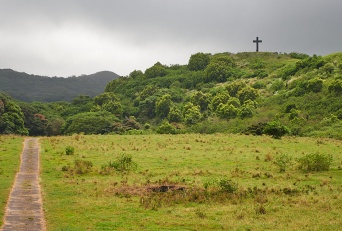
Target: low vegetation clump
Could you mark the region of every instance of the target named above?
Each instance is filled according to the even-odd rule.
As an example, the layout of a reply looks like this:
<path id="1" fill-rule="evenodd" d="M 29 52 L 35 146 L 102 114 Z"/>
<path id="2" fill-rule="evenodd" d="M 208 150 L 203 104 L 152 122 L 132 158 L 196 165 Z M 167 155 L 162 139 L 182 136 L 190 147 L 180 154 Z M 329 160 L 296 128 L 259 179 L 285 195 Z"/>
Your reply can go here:
<path id="1" fill-rule="evenodd" d="M 101 166 L 101 173 L 109 173 L 111 169 L 113 169 L 121 173 L 126 172 L 132 171 L 137 169 L 137 163 L 133 161 L 132 157 L 131 155 L 123 154 L 122 155 L 118 157 L 115 161 L 109 161 L 108 163 Z"/>
<path id="2" fill-rule="evenodd" d="M 65 154 L 68 155 L 73 155 L 75 151 L 75 148 L 72 146 L 67 146 L 65 149 Z"/>
<path id="3" fill-rule="evenodd" d="M 288 156 L 290 155 L 284 154 L 280 154 L 276 156 L 274 163 L 279 167 L 279 171 L 281 172 L 285 172 L 287 167 L 291 165 L 292 161 L 292 157 Z"/>
<path id="4" fill-rule="evenodd" d="M 299 169 L 301 169 L 305 171 L 328 171 L 333 161 L 332 155 L 330 154 L 321 154 L 317 152 L 318 153 L 306 154 L 305 156 L 298 158 L 299 165 Z"/>

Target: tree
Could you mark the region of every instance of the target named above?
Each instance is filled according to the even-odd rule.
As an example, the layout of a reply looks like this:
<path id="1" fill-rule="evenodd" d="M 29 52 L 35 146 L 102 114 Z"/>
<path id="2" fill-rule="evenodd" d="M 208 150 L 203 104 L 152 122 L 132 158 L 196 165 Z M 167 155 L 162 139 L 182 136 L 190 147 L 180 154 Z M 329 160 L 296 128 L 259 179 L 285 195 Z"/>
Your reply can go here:
<path id="1" fill-rule="evenodd" d="M 190 60 L 189 58 L 188 66 L 189 70 L 194 71 L 204 70 L 206 68 L 210 61 L 210 54 L 198 53 L 191 55 Z"/>
<path id="2" fill-rule="evenodd" d="M 336 79 L 337 80 L 333 80 L 329 86 L 328 89 L 330 93 L 335 95 L 338 96 L 342 95 L 342 80 Z"/>
<path id="3" fill-rule="evenodd" d="M 112 113 L 118 117 L 122 117 L 121 116 L 123 112 L 122 106 L 120 102 L 116 101 L 110 101 L 108 102 L 104 104 L 103 103 L 102 109 L 104 110 Z"/>
<path id="4" fill-rule="evenodd" d="M 200 106 L 202 112 L 206 110 L 207 110 L 210 100 L 210 95 L 208 94 L 206 94 L 201 91 L 197 91 L 195 94 L 191 95 L 190 100 L 190 102 L 196 105 Z"/>
<path id="5" fill-rule="evenodd" d="M 161 118 L 164 118 L 168 116 L 172 103 L 171 96 L 170 94 L 165 94 L 158 99 L 156 103 L 156 115 Z"/>
<path id="6" fill-rule="evenodd" d="M 168 116 L 168 120 L 171 122 L 181 122 L 182 120 L 182 116 L 181 112 L 178 108 L 174 107 L 172 107 L 169 112 Z"/>
<path id="7" fill-rule="evenodd" d="M 119 101 L 118 97 L 112 92 L 104 92 L 104 93 L 97 95 L 94 99 L 94 104 L 97 105 L 101 106 L 110 101 Z"/>
<path id="8" fill-rule="evenodd" d="M 162 134 L 175 134 L 176 132 L 176 128 L 171 124 L 167 121 L 163 121 L 163 122 L 157 129 L 157 133 Z"/>
<path id="9" fill-rule="evenodd" d="M 220 103 L 216 110 L 218 114 L 221 118 L 231 119 L 235 118 L 238 114 L 239 113 L 239 109 L 238 109 L 233 105 Z"/>
<path id="10" fill-rule="evenodd" d="M 14 102 L 12 100 L 8 95 L 1 93 L 0 94 L 0 134 L 13 134 L 28 135 L 28 131 L 24 124 L 24 115 L 19 106 Z"/>
<path id="11" fill-rule="evenodd" d="M 228 80 L 229 78 L 233 76 L 234 72 L 231 66 L 224 65 L 226 64 L 222 62 L 212 62 L 206 67 L 205 72 L 205 82 L 224 82 Z"/>
<path id="12" fill-rule="evenodd" d="M 165 66 L 164 66 L 159 62 L 158 62 L 151 67 L 147 69 L 146 68 L 145 75 L 148 78 L 150 78 L 162 77 L 165 76 L 167 74 L 167 70 L 166 70 Z"/>
<path id="13" fill-rule="evenodd" d="M 187 123 L 185 124 L 189 124 L 189 125 L 198 123 L 203 117 L 202 113 L 201 115 L 200 107 L 195 105 L 191 103 L 188 103 L 184 105 L 183 109 L 183 113 L 184 121 Z"/>
<path id="14" fill-rule="evenodd" d="M 248 86 L 249 87 L 246 87 L 242 89 L 238 92 L 237 96 L 242 104 L 246 101 L 248 100 L 252 100 L 253 101 L 259 96 L 258 91 L 258 90 Z"/>
<path id="15" fill-rule="evenodd" d="M 276 139 L 280 139 L 283 136 L 290 133 L 290 132 L 289 128 L 283 125 L 278 121 L 271 121 L 273 122 L 268 122 L 265 126 L 263 130 L 263 133 L 271 136 Z"/>
<path id="16" fill-rule="evenodd" d="M 66 121 L 63 127 L 64 134 L 68 134 L 79 133 L 83 132 L 85 134 L 103 134 L 109 132 L 111 124 L 116 121 L 117 121 L 117 119 L 114 115 L 109 112 L 103 111 L 99 111 L 101 112 L 92 112 L 80 113 L 76 115 L 69 117 Z"/>
<path id="17" fill-rule="evenodd" d="M 118 98 L 114 93 L 110 92 L 106 92 L 99 95 L 94 98 L 94 103 L 95 105 L 92 111 L 97 111 L 102 110 L 107 111 L 112 113 L 118 117 L 121 117 L 123 112 L 122 104 L 120 102 Z"/>
<path id="18" fill-rule="evenodd" d="M 226 86 L 227 91 L 228 91 L 230 96 L 236 97 L 239 91 L 247 86 L 247 84 L 243 81 L 235 81 L 231 83 Z"/>
<path id="19" fill-rule="evenodd" d="M 216 111 L 218 106 L 222 103 L 222 104 L 226 104 L 230 98 L 230 94 L 229 96 L 228 92 L 221 92 L 223 93 L 219 93 L 215 96 L 213 98 L 211 102 L 211 107 L 212 111 Z"/>
<path id="20" fill-rule="evenodd" d="M 132 78 L 138 78 L 143 76 L 143 72 L 139 70 L 135 70 L 129 74 L 129 77 Z"/>
<path id="21" fill-rule="evenodd" d="M 315 78 L 310 80 L 307 82 L 307 90 L 310 91 L 317 93 L 322 91 L 323 85 L 323 80 L 319 78 Z"/>

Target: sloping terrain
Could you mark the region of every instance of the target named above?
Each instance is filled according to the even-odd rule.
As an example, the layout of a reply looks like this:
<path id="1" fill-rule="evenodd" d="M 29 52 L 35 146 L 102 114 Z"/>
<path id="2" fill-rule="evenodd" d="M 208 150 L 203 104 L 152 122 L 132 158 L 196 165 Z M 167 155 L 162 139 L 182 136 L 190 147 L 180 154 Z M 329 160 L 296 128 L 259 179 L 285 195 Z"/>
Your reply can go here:
<path id="1" fill-rule="evenodd" d="M 12 96 L 13 98 L 27 102 L 38 101 L 42 102 L 65 101 L 70 101 L 74 98 L 80 95 L 86 95 L 93 97 L 103 91 L 108 82 L 119 77 L 118 75 L 112 72 L 106 71 L 99 72 L 91 75 L 83 75 L 79 77 L 71 77 L 67 78 L 57 77 L 46 77 L 18 72 L 10 69 L 0 69 L 0 90 Z"/>

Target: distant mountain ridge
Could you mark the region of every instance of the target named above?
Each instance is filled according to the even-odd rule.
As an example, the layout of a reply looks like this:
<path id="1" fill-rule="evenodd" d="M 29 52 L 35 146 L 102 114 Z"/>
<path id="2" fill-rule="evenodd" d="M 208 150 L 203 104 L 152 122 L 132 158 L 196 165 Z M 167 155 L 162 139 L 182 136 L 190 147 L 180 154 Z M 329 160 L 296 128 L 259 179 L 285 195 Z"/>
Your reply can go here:
<path id="1" fill-rule="evenodd" d="M 120 77 L 116 73 L 108 71 L 103 71 L 88 75 L 84 75 L 77 77 L 70 77 L 66 78 L 60 77 L 45 77 L 37 75 L 32 75 L 22 72 L 18 72 L 11 69 L 0 69 L 0 92 L 5 92 L 14 98 L 20 100 L 27 102 L 38 101 L 43 102 L 66 101 L 70 101 L 74 98 L 80 95 L 86 95 L 93 97 L 103 92 L 108 82 Z"/>

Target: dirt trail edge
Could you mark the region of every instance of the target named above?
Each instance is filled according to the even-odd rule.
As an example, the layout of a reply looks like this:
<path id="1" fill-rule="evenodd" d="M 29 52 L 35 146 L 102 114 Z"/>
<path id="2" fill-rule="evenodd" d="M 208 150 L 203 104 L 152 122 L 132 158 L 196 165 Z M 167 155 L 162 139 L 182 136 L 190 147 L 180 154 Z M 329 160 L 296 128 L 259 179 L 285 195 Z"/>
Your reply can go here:
<path id="1" fill-rule="evenodd" d="M 23 150 L 21 156 L 21 160 L 20 171 L 17 173 L 13 187 L 10 194 L 6 209 L 2 231 L 19 231 L 23 230 L 28 231 L 45 231 L 46 229 L 43 211 L 42 208 L 42 203 L 41 190 L 39 182 L 39 146 L 37 138 L 27 138 L 25 140 Z"/>

